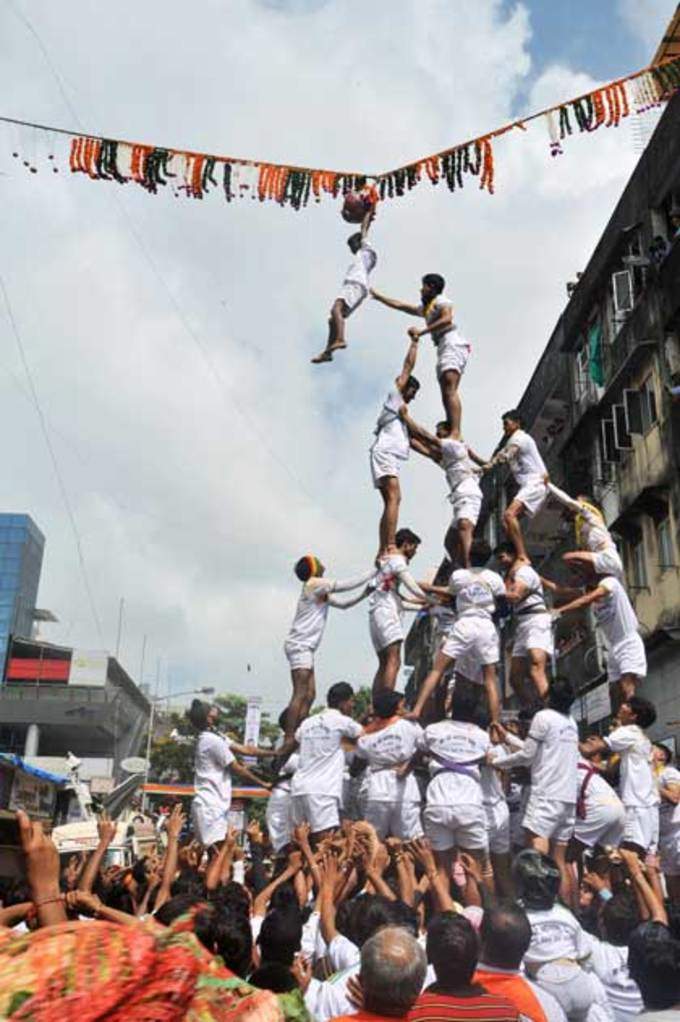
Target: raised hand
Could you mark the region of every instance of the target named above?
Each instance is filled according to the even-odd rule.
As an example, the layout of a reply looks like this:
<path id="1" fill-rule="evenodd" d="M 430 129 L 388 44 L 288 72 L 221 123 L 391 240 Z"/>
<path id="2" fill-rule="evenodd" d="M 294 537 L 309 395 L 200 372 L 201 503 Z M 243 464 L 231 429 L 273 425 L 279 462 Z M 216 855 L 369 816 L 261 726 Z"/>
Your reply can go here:
<path id="1" fill-rule="evenodd" d="M 97 831 L 100 843 L 109 845 L 116 835 L 116 823 L 110 819 L 106 813 L 102 813 L 97 822 Z"/>
<path id="2" fill-rule="evenodd" d="M 291 972 L 297 983 L 302 993 L 306 993 L 312 978 L 312 965 L 310 960 L 303 954 L 297 954 L 291 967 Z"/>
<path id="3" fill-rule="evenodd" d="M 181 804 L 176 804 L 168 818 L 166 824 L 166 830 L 168 837 L 174 840 L 178 840 L 181 832 L 186 822 L 186 817 L 183 812 Z"/>

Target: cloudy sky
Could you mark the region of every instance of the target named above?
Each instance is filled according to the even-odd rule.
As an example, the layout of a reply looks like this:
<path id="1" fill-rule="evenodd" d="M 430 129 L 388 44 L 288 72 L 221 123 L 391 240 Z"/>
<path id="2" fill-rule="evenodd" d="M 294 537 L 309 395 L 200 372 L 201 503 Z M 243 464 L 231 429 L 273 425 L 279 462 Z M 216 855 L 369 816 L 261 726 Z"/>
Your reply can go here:
<path id="1" fill-rule="evenodd" d="M 0 301 L 0 431 L 3 438 L 2 510 L 30 512 L 48 538 L 39 602 L 60 617 L 45 636 L 86 648 L 115 647 L 119 598 L 126 599 L 121 661 L 138 678 L 143 637 L 148 635 L 145 680 L 151 683 L 160 657 L 162 692 L 213 683 L 220 691 L 261 692 L 272 707 L 284 704 L 290 682 L 281 648 L 298 594 L 291 566 L 303 552 L 315 551 L 339 577 L 365 569 L 375 553 L 380 503 L 370 483 L 367 454 L 377 409 L 404 356 L 408 320 L 368 302 L 349 323 L 350 349 L 330 367 L 308 363 L 323 341 L 327 311 L 347 263 L 346 228 L 332 200 L 299 213 L 246 201 L 227 206 L 217 194 L 200 203 L 50 172 L 49 152 L 63 153 L 57 140 L 0 127 L 0 193 L 4 201 L 0 267 L 81 541 L 90 602 L 70 522 L 5 308 Z M 355 0 L 248 0 L 101 4 L 95 0 L 4 0 L 0 7 L 0 114 L 159 144 L 315 165 L 388 169 L 647 64 L 674 7 L 674 0 L 387 0 L 368 6 Z M 373 234 L 380 258 L 373 282 L 388 293 L 415 299 L 422 272 L 441 271 L 474 351 L 462 390 L 465 438 L 483 452 L 498 441 L 500 412 L 517 401 L 565 303 L 565 284 L 585 263 L 639 155 L 631 125 L 570 142 L 563 157 L 551 159 L 542 121 L 497 145 L 497 195 L 490 197 L 470 184 L 461 195 L 425 186 L 381 209 Z M 448 508 L 440 471 L 412 459 L 403 475 L 402 519 L 425 538 L 415 565 L 425 574 L 439 561 Z M 321 692 L 335 679 L 369 682 L 375 667 L 364 606 L 331 618 L 316 669 Z M 440 416 L 433 352 L 425 339 L 418 371 L 424 384 L 413 413 L 428 424 Z M 37 164 L 39 174 L 29 175 L 11 154 L 16 148 Z"/>

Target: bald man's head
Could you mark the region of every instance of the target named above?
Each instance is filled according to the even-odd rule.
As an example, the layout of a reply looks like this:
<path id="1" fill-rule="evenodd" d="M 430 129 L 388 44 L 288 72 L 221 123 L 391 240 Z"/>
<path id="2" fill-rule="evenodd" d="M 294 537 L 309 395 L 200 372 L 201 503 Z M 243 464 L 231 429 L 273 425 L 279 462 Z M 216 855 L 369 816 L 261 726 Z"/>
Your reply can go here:
<path id="1" fill-rule="evenodd" d="M 366 1011 L 396 1017 L 406 1015 L 421 992 L 426 972 L 426 958 L 423 948 L 409 932 L 399 927 L 387 926 L 382 928 L 364 943 L 361 953 L 361 970 L 360 975 Z"/>

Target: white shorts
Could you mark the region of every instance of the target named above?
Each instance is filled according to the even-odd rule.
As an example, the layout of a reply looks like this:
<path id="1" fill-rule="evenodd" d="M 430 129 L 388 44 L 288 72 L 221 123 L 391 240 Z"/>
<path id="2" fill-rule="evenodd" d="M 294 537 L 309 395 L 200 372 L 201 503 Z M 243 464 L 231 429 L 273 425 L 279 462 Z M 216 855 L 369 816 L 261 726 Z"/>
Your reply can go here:
<path id="1" fill-rule="evenodd" d="M 513 501 L 519 501 L 524 507 L 527 517 L 532 518 L 539 512 L 547 500 L 548 492 L 546 484 L 542 480 L 538 479 L 530 482 L 521 487 L 513 499 Z"/>
<path id="2" fill-rule="evenodd" d="M 401 468 L 406 459 L 399 457 L 391 452 L 375 447 L 370 449 L 370 464 L 374 488 L 379 488 L 380 481 L 384 478 L 390 476 L 399 478 Z"/>
<path id="3" fill-rule="evenodd" d="M 529 797 L 521 826 L 535 835 L 561 843 L 567 843 L 573 835 L 575 822 L 575 803 L 560 801 L 532 792 Z"/>
<path id="4" fill-rule="evenodd" d="M 619 553 L 615 547 L 609 547 L 601 551 L 593 553 L 593 567 L 596 574 L 613 576 L 623 582 L 624 577 L 623 567 Z"/>
<path id="5" fill-rule="evenodd" d="M 200 844 L 206 847 L 222 842 L 227 834 L 228 823 L 229 803 L 217 806 L 207 805 L 194 799 L 191 808 L 191 820 L 196 838 Z"/>
<path id="6" fill-rule="evenodd" d="M 550 614 L 546 613 L 538 613 L 534 614 L 518 615 L 512 652 L 512 657 L 526 657 L 530 649 L 537 649 L 545 651 L 548 655 L 552 656 L 554 649 L 552 621 Z"/>
<path id="7" fill-rule="evenodd" d="M 625 807 L 625 818 L 624 841 L 634 844 L 645 852 L 656 852 L 659 842 L 659 812 L 658 805 L 646 807 Z"/>
<path id="8" fill-rule="evenodd" d="M 379 838 L 383 841 L 390 836 L 398 838 L 404 841 L 409 841 L 423 836 L 420 813 L 420 804 L 416 802 L 405 802 L 399 803 L 368 800 L 365 804 L 364 812 L 366 821 L 373 825 Z"/>
<path id="9" fill-rule="evenodd" d="M 483 497 L 474 495 L 462 494 L 451 498 L 452 509 L 452 526 L 456 526 L 462 520 L 470 521 L 474 526 L 478 522 Z"/>
<path id="10" fill-rule="evenodd" d="M 607 846 L 618 847 L 623 840 L 626 816 L 623 804 L 612 801 L 612 804 L 587 806 L 585 820 L 577 816 L 575 821 L 574 836 L 577 840 L 588 848 L 592 848 L 598 845 L 603 847 Z"/>
<path id="11" fill-rule="evenodd" d="M 607 666 L 608 683 L 615 683 L 625 674 L 632 674 L 640 678 L 646 677 L 647 671 L 647 664 L 644 643 L 639 633 L 632 633 L 608 651 Z"/>
<path id="12" fill-rule="evenodd" d="M 510 853 L 510 814 L 506 800 L 501 800 L 493 804 L 484 806 L 487 822 L 489 849 L 491 854 L 503 855 Z"/>
<path id="13" fill-rule="evenodd" d="M 442 644 L 441 651 L 447 656 L 456 660 L 463 657 L 466 662 L 476 662 L 481 665 L 496 664 L 499 659 L 499 640 L 496 628 L 492 620 L 488 618 L 479 616 L 463 616 L 457 620 L 450 634 Z"/>
<path id="14" fill-rule="evenodd" d="M 510 822 L 510 832 L 511 846 L 513 849 L 525 847 L 525 836 L 522 825 L 522 821 L 525 813 L 530 794 L 530 787 L 526 785 L 522 788 L 520 800 L 517 805 L 509 806 Z"/>
<path id="15" fill-rule="evenodd" d="M 660 836 L 659 845 L 661 868 L 662 872 L 668 876 L 676 876 L 680 875 L 680 827 L 675 825 L 666 833 Z"/>
<path id="16" fill-rule="evenodd" d="M 436 368 L 438 380 L 446 371 L 455 370 L 462 376 L 465 370 L 471 351 L 471 347 L 462 337 L 457 329 L 447 333 L 437 344 L 437 364 Z"/>
<path id="17" fill-rule="evenodd" d="M 339 809 L 339 799 L 333 796 L 318 794 L 298 794 L 291 797 L 291 815 L 294 826 L 305 822 L 309 823 L 312 834 L 329 829 L 337 828 L 340 822 Z"/>
<path id="18" fill-rule="evenodd" d="M 273 851 L 277 853 L 290 843 L 292 834 L 291 801 L 290 791 L 274 788 L 268 800 L 266 812 L 266 824 Z"/>
<path id="19" fill-rule="evenodd" d="M 395 642 L 402 642 L 404 638 L 404 633 L 402 617 L 392 604 L 386 602 L 380 604 L 369 611 L 369 627 L 371 640 L 376 653 L 380 652 Z"/>
<path id="20" fill-rule="evenodd" d="M 309 647 L 303 646 L 295 642 L 289 640 L 284 643 L 284 652 L 288 660 L 289 666 L 291 670 L 298 669 L 313 669 L 314 665 L 314 650 Z"/>
<path id="21" fill-rule="evenodd" d="M 367 289 L 361 284 L 354 282 L 344 282 L 337 297 L 344 302 L 348 309 L 347 315 L 353 313 L 360 304 L 364 301 L 368 294 Z"/>
<path id="22" fill-rule="evenodd" d="M 446 806 L 427 805 L 423 814 L 425 832 L 433 848 L 438 851 L 444 851 L 454 847 L 466 850 L 488 850 L 487 821 L 483 806 L 465 804 L 457 806 L 445 805 Z"/>

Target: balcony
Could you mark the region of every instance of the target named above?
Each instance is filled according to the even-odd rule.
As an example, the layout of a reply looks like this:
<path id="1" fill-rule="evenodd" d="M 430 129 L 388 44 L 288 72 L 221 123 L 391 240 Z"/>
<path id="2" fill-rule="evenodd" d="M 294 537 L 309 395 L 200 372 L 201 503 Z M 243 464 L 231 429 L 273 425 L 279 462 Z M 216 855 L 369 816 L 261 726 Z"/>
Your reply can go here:
<path id="1" fill-rule="evenodd" d="M 663 292 L 664 312 L 664 319 L 666 324 L 677 316 L 680 306 L 680 238 L 676 238 L 670 251 L 660 268 L 659 278 Z"/>
<path id="2" fill-rule="evenodd" d="M 612 344 L 604 346 L 605 387 L 607 391 L 619 383 L 624 371 L 631 371 L 650 349 L 656 347 L 662 334 L 662 320 L 657 292 L 648 288 L 640 298 L 635 308 L 621 326 Z"/>

